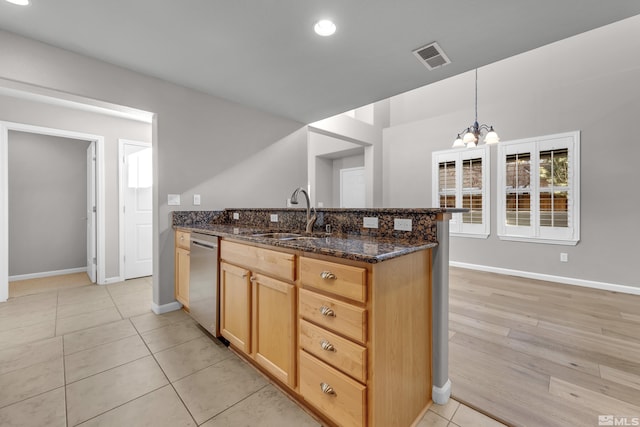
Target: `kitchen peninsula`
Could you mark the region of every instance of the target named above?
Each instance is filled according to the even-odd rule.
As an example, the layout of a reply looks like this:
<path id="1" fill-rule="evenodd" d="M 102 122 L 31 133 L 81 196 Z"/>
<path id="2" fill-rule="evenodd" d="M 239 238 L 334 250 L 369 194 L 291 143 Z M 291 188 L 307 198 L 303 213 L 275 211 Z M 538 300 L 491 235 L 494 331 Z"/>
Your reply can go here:
<path id="1" fill-rule="evenodd" d="M 173 224 L 176 231 L 176 295 L 180 294 L 181 281 L 189 280 L 178 254 L 185 252 L 184 241 L 191 232 L 219 236 L 219 335 L 228 340 L 234 350 L 277 382 L 283 389 L 329 424 L 343 426 L 408 426 L 420 419 L 431 403 L 446 403 L 450 393 L 448 369 L 448 222 L 453 211 L 442 209 L 319 209 L 313 232 L 305 233 L 304 209 L 226 209 L 212 212 L 173 212 Z M 188 310 L 189 301 L 183 298 L 182 302 Z"/>

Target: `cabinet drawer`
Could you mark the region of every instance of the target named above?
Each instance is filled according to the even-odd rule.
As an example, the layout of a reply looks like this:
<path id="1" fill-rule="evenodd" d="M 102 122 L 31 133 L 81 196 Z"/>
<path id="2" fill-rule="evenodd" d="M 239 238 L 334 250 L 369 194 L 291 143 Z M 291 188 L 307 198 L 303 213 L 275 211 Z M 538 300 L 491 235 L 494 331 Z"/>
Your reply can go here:
<path id="1" fill-rule="evenodd" d="M 295 255 L 238 243 L 222 240 L 220 247 L 222 260 L 235 264 L 247 267 L 253 271 L 257 271 L 288 280 L 295 281 Z"/>
<path id="2" fill-rule="evenodd" d="M 300 351 L 300 391 L 303 398 L 340 426 L 365 426 L 366 387 L 303 351 Z"/>
<path id="3" fill-rule="evenodd" d="M 365 302 L 367 293 L 366 280 L 367 270 L 363 268 L 345 265 L 322 260 L 302 257 L 300 260 L 300 276 L 302 284 L 313 287 L 361 302 Z"/>
<path id="4" fill-rule="evenodd" d="M 366 310 L 361 308 L 302 288 L 299 292 L 299 312 L 300 316 L 330 330 L 353 339 L 363 344 L 366 343 Z"/>
<path id="5" fill-rule="evenodd" d="M 366 348 L 301 319 L 300 326 L 300 347 L 327 363 L 361 382 L 365 383 L 367 374 L 366 370 L 367 356 Z"/>
<path id="6" fill-rule="evenodd" d="M 176 230 L 175 240 L 175 244 L 177 248 L 178 247 L 188 250 L 190 250 L 190 232 Z"/>

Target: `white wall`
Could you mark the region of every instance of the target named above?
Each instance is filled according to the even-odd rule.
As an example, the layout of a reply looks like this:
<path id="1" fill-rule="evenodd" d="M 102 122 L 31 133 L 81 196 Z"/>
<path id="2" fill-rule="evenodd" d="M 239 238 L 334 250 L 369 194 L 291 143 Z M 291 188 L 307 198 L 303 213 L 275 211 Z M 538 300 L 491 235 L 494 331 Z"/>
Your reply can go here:
<path id="1" fill-rule="evenodd" d="M 281 206 L 299 182 L 306 182 L 306 137 L 302 140 L 299 130 L 303 124 L 172 84 L 99 61 L 5 32 L 0 32 L 0 48 L 2 62 L 0 77 L 155 113 L 153 128 L 154 178 L 154 267 L 154 304 L 163 305 L 174 301 L 173 231 L 169 222 L 170 210 L 193 208 L 189 202 L 191 192 L 198 190 L 202 196 L 202 205 L 196 209 L 234 206 Z M 183 205 L 174 208 L 167 206 L 167 193 L 183 194 Z M 267 154 L 263 159 L 255 157 L 260 151 Z M 106 203 L 117 205 L 117 199 Z"/>
<path id="2" fill-rule="evenodd" d="M 581 130 L 581 242 L 575 247 L 501 241 L 496 237 L 496 148 L 492 147 L 491 198 L 491 234 L 488 239 L 452 238 L 450 250 L 452 261 L 630 286 L 640 287 L 640 279 L 634 267 L 637 260 L 637 243 L 640 238 L 640 223 L 637 219 L 640 208 L 637 185 L 640 178 L 637 165 L 640 154 L 640 145 L 634 136 L 640 112 L 640 55 L 640 21 L 638 16 L 483 67 L 478 72 L 478 113 L 480 122 L 494 125 L 503 141 L 576 130 Z M 384 205 L 398 207 L 427 207 L 431 205 L 431 151 L 450 148 L 456 133 L 473 123 L 473 71 L 391 99 L 391 127 L 384 130 L 383 139 Z M 559 262 L 559 252 L 569 253 L 569 263 Z"/>

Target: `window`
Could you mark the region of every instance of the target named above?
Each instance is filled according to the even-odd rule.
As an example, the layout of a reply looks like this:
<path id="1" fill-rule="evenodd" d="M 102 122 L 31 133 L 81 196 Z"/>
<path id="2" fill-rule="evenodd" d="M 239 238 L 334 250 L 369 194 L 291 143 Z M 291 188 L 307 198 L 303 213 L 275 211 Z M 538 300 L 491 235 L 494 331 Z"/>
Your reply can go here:
<path id="1" fill-rule="evenodd" d="M 505 240 L 533 241 L 545 243 L 575 245 L 579 240 L 579 132 L 567 133 L 500 143 L 498 150 L 499 167 L 498 174 L 498 236 Z"/>
<path id="2" fill-rule="evenodd" d="M 450 225 L 450 235 L 456 236 L 487 238 L 489 234 L 489 157 L 489 146 L 479 148 L 450 150 L 436 152 L 432 153 L 433 173 L 432 201 L 434 206 L 445 208 L 465 208 L 470 210 L 464 213 L 454 213 Z"/>

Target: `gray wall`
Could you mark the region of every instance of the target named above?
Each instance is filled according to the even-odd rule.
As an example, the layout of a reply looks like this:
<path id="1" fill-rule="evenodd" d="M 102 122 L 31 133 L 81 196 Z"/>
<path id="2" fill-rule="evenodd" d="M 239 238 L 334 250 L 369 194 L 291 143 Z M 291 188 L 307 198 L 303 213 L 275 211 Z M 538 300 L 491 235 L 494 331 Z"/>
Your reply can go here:
<path id="1" fill-rule="evenodd" d="M 303 124 L 175 85 L 112 65 L 5 32 L 0 32 L 0 49 L 2 61 L 0 77 L 156 113 L 153 128 L 154 168 L 154 238 L 154 302 L 161 305 L 174 301 L 173 231 L 169 224 L 170 209 L 210 209 L 220 207 L 234 207 L 281 206 L 297 185 L 307 182 L 306 163 L 306 136 L 300 130 Z M 174 207 L 167 206 L 168 193 L 182 194 L 183 205 Z M 194 208 L 190 202 L 195 191 L 202 195 L 202 205 Z"/>
<path id="2" fill-rule="evenodd" d="M 333 159 L 318 156 L 314 156 L 316 165 L 315 196 L 317 203 L 322 202 L 324 207 L 339 207 L 339 200 L 337 205 L 334 199 L 333 176 Z"/>
<path id="3" fill-rule="evenodd" d="M 119 193 L 118 182 L 118 138 L 147 142 L 151 142 L 151 125 L 143 122 L 91 112 L 78 110 L 56 105 L 45 104 L 29 100 L 0 95 L 0 120 L 31 125 L 79 132 L 103 136 L 105 147 L 105 235 L 105 271 L 107 279 L 119 276 L 119 223 L 118 200 Z"/>
<path id="4" fill-rule="evenodd" d="M 640 153 L 640 145 L 634 135 L 640 113 L 640 55 L 634 54 L 640 51 L 640 15 L 633 18 L 562 41 L 480 68 L 478 72 L 478 113 L 480 122 L 494 125 L 503 141 L 576 130 L 581 130 L 581 240 L 576 247 L 502 241 L 496 237 L 496 184 L 497 148 L 491 147 L 491 236 L 487 239 L 453 238 L 450 247 L 452 261 L 609 283 L 640 287 L 640 279 L 635 267 L 638 256 L 637 243 L 640 238 L 640 223 L 637 219 L 640 206 L 637 187 L 640 176 L 637 164 Z M 473 106 L 474 74 L 470 72 L 391 99 L 391 127 L 384 130 L 384 206 L 431 206 L 431 151 L 450 148 L 456 133 L 473 122 Z M 560 263 L 559 252 L 569 253 L 569 263 Z"/>
<path id="5" fill-rule="evenodd" d="M 9 170 L 9 272 L 10 276 L 86 267 L 87 262 L 86 239 L 87 161 L 85 156 L 90 142 L 14 131 L 9 131 L 8 146 Z"/>

